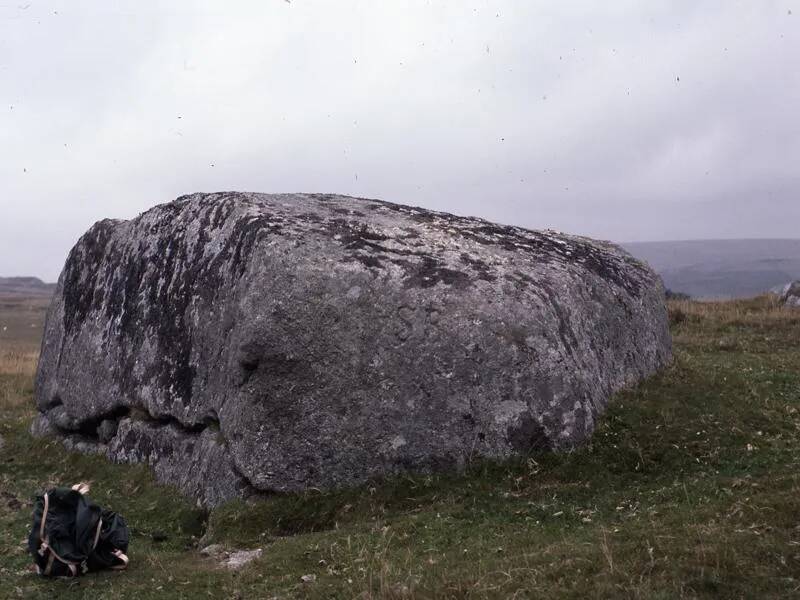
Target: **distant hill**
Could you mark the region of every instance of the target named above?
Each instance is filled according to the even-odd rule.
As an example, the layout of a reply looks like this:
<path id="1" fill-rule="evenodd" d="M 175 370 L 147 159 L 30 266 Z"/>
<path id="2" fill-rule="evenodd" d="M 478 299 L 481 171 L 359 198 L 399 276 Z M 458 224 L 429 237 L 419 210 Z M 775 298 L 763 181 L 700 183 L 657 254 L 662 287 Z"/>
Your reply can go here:
<path id="1" fill-rule="evenodd" d="M 771 290 L 790 281 L 800 279 L 800 239 L 755 239 L 751 240 L 702 240 L 663 242 L 642 242 L 622 244 L 632 255 L 649 263 L 662 277 L 667 288 L 677 292 L 686 293 L 696 298 L 729 298 L 754 296 Z"/>
<path id="2" fill-rule="evenodd" d="M 0 277 L 0 296 L 41 297 L 51 297 L 56 287 L 56 284 L 50 283 L 46 283 L 35 277 Z"/>

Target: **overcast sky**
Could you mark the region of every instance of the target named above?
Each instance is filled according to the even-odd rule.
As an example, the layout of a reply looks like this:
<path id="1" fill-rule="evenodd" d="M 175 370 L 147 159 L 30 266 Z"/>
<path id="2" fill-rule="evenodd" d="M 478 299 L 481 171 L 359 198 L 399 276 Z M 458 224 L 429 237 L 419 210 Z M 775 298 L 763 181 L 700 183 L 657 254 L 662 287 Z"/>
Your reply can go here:
<path id="1" fill-rule="evenodd" d="M 104 217 L 129 218 L 152 206 L 193 191 L 332 192 L 378 198 L 537 228 L 552 228 L 617 241 L 747 237 L 800 237 L 800 1 L 526 1 L 254 0 L 222 1 L 0 0 L 0 275 L 37 275 L 55 281 L 70 247 L 92 223 Z"/>

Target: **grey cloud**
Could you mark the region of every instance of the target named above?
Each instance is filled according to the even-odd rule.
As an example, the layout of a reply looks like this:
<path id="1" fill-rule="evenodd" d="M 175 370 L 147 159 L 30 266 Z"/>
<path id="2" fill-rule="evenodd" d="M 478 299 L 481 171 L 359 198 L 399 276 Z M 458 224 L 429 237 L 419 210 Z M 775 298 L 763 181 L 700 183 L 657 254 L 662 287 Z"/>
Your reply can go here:
<path id="1" fill-rule="evenodd" d="M 538 228 L 550 227 L 617 241 L 729 237 L 797 237 L 800 140 L 800 20 L 788 12 L 792 3 L 640 2 L 587 3 L 457 1 L 382 3 L 262 0 L 223 5 L 216 2 L 116 2 L 68 1 L 0 5 L 0 275 L 35 274 L 54 280 L 72 243 L 95 220 L 106 217 L 125 218 L 183 193 L 232 189 L 260 191 L 327 191 L 382 198 Z"/>

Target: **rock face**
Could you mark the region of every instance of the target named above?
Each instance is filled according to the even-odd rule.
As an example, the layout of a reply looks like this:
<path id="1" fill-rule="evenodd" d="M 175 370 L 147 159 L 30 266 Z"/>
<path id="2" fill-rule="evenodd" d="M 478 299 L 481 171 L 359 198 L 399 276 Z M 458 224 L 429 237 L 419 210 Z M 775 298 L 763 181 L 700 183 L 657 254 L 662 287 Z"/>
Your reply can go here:
<path id="1" fill-rule="evenodd" d="M 347 485 L 398 472 L 456 469 L 479 457 L 504 458 L 535 450 L 565 450 L 588 438 L 612 393 L 655 372 L 670 359 L 671 343 L 661 281 L 649 268 L 612 244 L 551 232 L 539 232 L 378 201 L 330 195 L 273 195 L 223 193 L 187 195 L 128 221 L 100 221 L 71 250 L 48 315 L 36 387 L 40 416 L 33 429 L 96 445 L 115 461 L 151 463 L 158 477 L 209 504 L 252 493 Z"/>
<path id="2" fill-rule="evenodd" d="M 800 308 L 800 281 L 796 281 L 786 285 L 782 291 L 781 297 L 781 301 L 785 306 L 793 308 Z"/>

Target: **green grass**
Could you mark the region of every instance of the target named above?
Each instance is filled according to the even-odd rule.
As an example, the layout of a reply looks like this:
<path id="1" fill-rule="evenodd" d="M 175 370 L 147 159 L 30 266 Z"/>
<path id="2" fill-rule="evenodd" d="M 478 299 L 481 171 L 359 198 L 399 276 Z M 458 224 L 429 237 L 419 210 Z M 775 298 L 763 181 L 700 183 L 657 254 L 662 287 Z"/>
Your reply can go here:
<path id="1" fill-rule="evenodd" d="M 0 457 L 0 598 L 87 598 L 515 598 L 755 598 L 800 597 L 800 311 L 782 310 L 764 298 L 751 301 L 707 304 L 678 302 L 671 305 L 675 351 L 674 365 L 637 388 L 617 395 L 588 446 L 567 455 L 540 454 L 505 464 L 475 463 L 462 475 L 401 477 L 349 490 L 282 495 L 251 503 L 231 502 L 208 515 L 167 487 L 155 485 L 145 467 L 112 465 L 100 458 L 67 454 L 57 442 L 32 439 L 26 432 L 32 415 L 30 373 L 14 374 L 0 368 L 0 434 L 5 441 Z M 125 514 L 132 528 L 131 569 L 124 573 L 102 573 L 75 580 L 47 581 L 30 574 L 22 543 L 29 526 L 30 496 L 47 485 L 85 480 L 92 480 L 95 500 Z M 234 548 L 264 548 L 262 557 L 235 575 L 199 555 L 199 547 L 213 541 Z M 306 573 L 317 576 L 313 584 L 300 581 Z"/>

